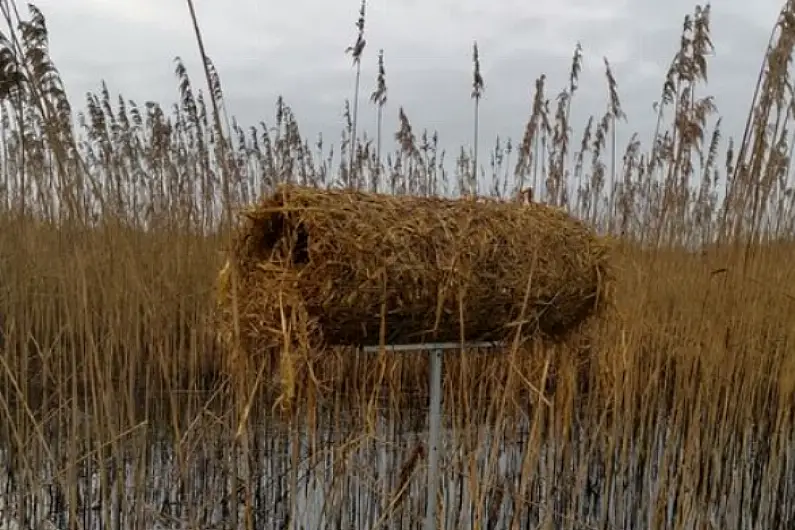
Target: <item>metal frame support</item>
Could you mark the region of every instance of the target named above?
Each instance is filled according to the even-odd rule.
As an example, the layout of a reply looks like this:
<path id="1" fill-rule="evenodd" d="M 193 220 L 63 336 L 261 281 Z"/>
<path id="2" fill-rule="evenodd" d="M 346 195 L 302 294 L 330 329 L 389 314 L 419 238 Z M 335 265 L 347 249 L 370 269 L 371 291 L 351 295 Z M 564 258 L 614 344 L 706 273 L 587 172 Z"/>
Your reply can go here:
<path id="1" fill-rule="evenodd" d="M 429 387 L 430 391 L 429 416 L 428 476 L 425 530 L 436 530 L 436 510 L 438 486 L 438 469 L 441 422 L 441 412 L 442 390 L 441 385 L 442 375 L 443 349 L 435 348 L 430 353 Z"/>
<path id="2" fill-rule="evenodd" d="M 436 504 L 439 486 L 439 456 L 442 416 L 441 412 L 442 396 L 442 385 L 443 355 L 444 351 L 458 349 L 499 347 L 500 343 L 490 342 L 477 342 L 473 343 L 439 343 L 394 345 L 384 346 L 383 350 L 395 353 L 400 353 L 416 351 L 429 351 L 429 388 L 430 392 L 428 414 L 429 428 L 427 489 L 425 530 L 436 530 Z M 382 346 L 369 346 L 362 349 L 367 353 L 378 353 L 382 350 Z"/>

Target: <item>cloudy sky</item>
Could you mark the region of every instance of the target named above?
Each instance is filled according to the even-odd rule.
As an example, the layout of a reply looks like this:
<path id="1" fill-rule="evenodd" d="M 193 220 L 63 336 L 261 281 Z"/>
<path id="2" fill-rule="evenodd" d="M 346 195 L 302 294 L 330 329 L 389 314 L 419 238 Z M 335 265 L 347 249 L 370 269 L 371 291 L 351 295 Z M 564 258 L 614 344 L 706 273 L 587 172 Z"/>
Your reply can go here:
<path id="1" fill-rule="evenodd" d="M 368 5 L 362 91 L 361 125 L 374 132 L 376 111 L 366 98 L 374 88 L 377 50 L 384 48 L 389 94 L 386 127 L 394 132 L 399 104 L 404 107 L 417 133 L 424 127 L 438 130 L 444 146 L 453 151 L 470 141 L 472 127 L 471 84 L 471 52 L 473 40 L 478 40 L 486 89 L 481 112 L 482 143 L 493 145 L 496 135 L 521 140 L 535 78 L 546 73 L 551 96 L 566 85 L 574 44 L 581 41 L 586 64 L 572 111 L 577 135 L 589 114 L 601 114 L 606 106 L 603 55 L 611 61 L 629 123 L 622 132 L 640 131 L 646 144 L 653 119 L 652 103 L 658 98 L 666 66 L 677 48 L 683 16 L 692 12 L 696 2 L 687 0 L 533 0 L 433 0 L 371 0 Z M 273 121 L 275 100 L 281 93 L 294 110 L 304 133 L 311 138 L 322 132 L 327 141 L 338 143 L 345 97 L 353 96 L 354 71 L 344 49 L 355 41 L 359 0 L 228 0 L 194 0 L 208 52 L 220 72 L 230 112 L 245 126 Z M 45 13 L 50 30 L 52 53 L 78 108 L 85 92 L 97 90 L 103 78 L 113 92 L 137 101 L 156 100 L 168 106 L 178 98 L 173 59 L 183 57 L 196 84 L 202 80 L 195 40 L 185 0 L 38 0 L 35 4 Z M 711 60 L 710 87 L 730 134 L 740 136 L 769 34 L 784 0 L 721 0 L 712 6 L 712 30 L 715 53 Z"/>

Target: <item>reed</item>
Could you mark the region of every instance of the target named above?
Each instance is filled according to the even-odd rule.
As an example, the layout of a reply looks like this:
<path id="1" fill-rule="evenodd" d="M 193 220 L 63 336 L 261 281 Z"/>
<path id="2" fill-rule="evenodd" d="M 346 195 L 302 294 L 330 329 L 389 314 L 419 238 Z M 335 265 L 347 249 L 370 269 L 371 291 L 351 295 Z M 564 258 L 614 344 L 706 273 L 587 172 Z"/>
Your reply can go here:
<path id="1" fill-rule="evenodd" d="M 379 124 L 377 148 L 359 131 L 358 115 L 345 123 L 343 151 L 306 141 L 287 102 L 279 97 L 271 123 L 250 129 L 223 114 L 223 89 L 210 59 L 205 61 L 206 89 L 197 87 L 179 60 L 175 72 L 181 98 L 170 110 L 154 102 L 141 106 L 102 86 L 76 111 L 50 58 L 45 15 L 34 6 L 19 20 L 11 0 L 0 0 L 9 27 L 0 42 L 0 137 L 0 469 L 0 526 L 42 527 L 46 519 L 60 528 L 165 526 L 275 528 L 295 520 L 308 528 L 409 527 L 424 514 L 426 360 L 419 357 L 337 351 L 290 374 L 241 357 L 236 371 L 226 370 L 213 323 L 216 274 L 225 262 L 236 207 L 255 203 L 284 183 L 320 188 L 341 187 L 423 197 L 466 193 L 479 173 L 491 197 L 507 198 L 530 185 L 537 200 L 560 208 L 617 241 L 614 314 L 567 344 L 534 344 L 501 352 L 474 351 L 446 358 L 440 517 L 452 528 L 691 528 L 698 527 L 783 528 L 792 523 L 795 338 L 794 200 L 790 163 L 792 95 L 788 83 L 795 33 L 795 2 L 784 3 L 766 52 L 745 130 L 724 144 L 717 104 L 705 86 L 711 48 L 709 6 L 688 14 L 659 98 L 657 129 L 646 144 L 636 135 L 623 147 L 616 145 L 618 127 L 627 127 L 614 75 L 606 61 L 607 111 L 593 115 L 575 135 L 569 115 L 585 50 L 576 46 L 566 87 L 550 102 L 547 77 L 538 77 L 524 136 L 515 144 L 498 138 L 487 165 L 463 148 L 449 169 L 436 132 L 416 129 L 402 108 L 387 106 L 384 55 L 372 103 L 380 113 L 397 111 L 400 123 L 391 145 Z M 480 141 L 477 129 L 480 95 L 476 96 L 472 141 Z M 273 408 L 287 378 L 291 398 Z M 356 67 L 370 61 L 361 48 Z"/>

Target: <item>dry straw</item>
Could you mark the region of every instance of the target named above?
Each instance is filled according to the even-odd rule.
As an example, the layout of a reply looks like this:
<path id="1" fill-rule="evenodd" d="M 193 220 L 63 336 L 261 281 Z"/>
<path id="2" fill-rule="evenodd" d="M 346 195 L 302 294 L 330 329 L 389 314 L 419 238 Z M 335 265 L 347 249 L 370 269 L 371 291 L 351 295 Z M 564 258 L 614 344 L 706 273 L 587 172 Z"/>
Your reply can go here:
<path id="1" fill-rule="evenodd" d="M 224 282 L 232 271 L 238 275 L 242 342 L 246 350 L 281 346 L 288 334 L 291 342 L 314 348 L 330 345 L 361 345 L 470 340 L 503 340 L 513 337 L 520 321 L 522 335 L 560 339 L 605 307 L 605 286 L 611 282 L 608 246 L 587 227 L 560 210 L 540 204 L 525 205 L 498 200 L 470 201 L 431 197 L 399 196 L 283 185 L 245 213 L 228 265 L 220 277 Z M 229 290 L 221 289 L 222 324 L 231 330 Z"/>

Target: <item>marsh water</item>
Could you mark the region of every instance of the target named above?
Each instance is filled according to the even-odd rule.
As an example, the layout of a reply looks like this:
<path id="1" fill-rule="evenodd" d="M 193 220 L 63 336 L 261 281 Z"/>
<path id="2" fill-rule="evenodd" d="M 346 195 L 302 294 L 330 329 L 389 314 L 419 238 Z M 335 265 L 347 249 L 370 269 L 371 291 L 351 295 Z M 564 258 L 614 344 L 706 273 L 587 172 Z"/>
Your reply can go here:
<path id="1" fill-rule="evenodd" d="M 373 425 L 348 428 L 337 426 L 311 430 L 296 422 L 292 427 L 270 423 L 248 433 L 245 444 L 233 441 L 230 429 L 208 425 L 181 433 L 179 444 L 167 432 L 84 446 L 77 467 L 68 467 L 66 453 L 77 449 L 64 438 L 50 440 L 46 457 L 32 440 L 29 454 L 7 451 L 0 453 L 0 529 L 213 529 L 217 528 L 308 529 L 422 528 L 425 513 L 428 431 L 416 418 L 402 425 L 381 416 Z M 662 417 L 654 430 L 572 426 L 563 440 L 542 433 L 538 426 L 520 420 L 500 429 L 493 427 L 443 428 L 436 528 L 603 529 L 782 529 L 795 527 L 795 472 L 792 434 L 751 429 L 718 443 L 703 443 L 698 425 L 675 428 Z"/>

